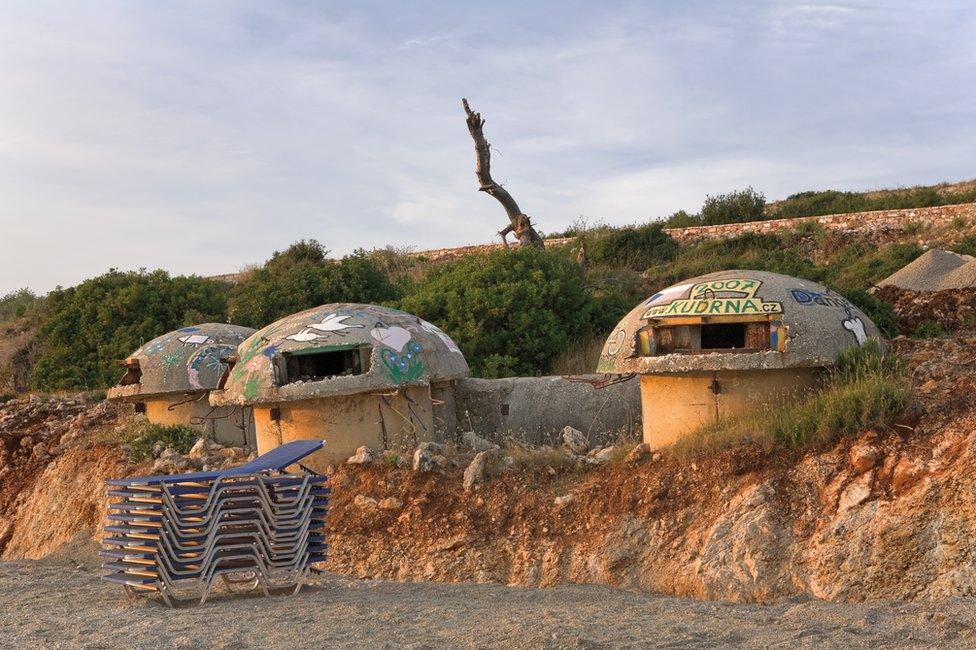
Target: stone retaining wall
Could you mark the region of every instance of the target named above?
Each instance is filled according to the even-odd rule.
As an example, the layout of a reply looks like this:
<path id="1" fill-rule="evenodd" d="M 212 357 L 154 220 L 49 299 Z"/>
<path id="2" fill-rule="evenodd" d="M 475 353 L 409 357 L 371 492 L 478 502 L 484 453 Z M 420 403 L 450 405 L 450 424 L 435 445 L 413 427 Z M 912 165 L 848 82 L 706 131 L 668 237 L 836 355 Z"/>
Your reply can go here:
<path id="1" fill-rule="evenodd" d="M 971 230 L 976 222 L 976 203 L 969 203 L 936 207 L 887 210 L 808 217 L 671 229 L 665 230 L 680 244 L 696 243 L 703 240 L 732 238 L 745 233 L 772 234 L 793 229 L 804 222 L 818 224 L 828 231 L 863 234 L 924 232 L 933 229 L 946 229 Z M 966 224 L 960 224 L 958 220 L 965 220 Z"/>
<path id="2" fill-rule="evenodd" d="M 876 235 L 923 235 L 951 230 L 964 234 L 976 231 L 976 203 L 961 204 L 931 207 L 887 210 L 782 219 L 719 225 L 664 229 L 679 244 L 689 244 L 707 240 L 715 240 L 732 238 L 745 233 L 770 234 L 791 230 L 803 223 L 816 223 L 828 231 L 869 236 Z M 503 245 L 499 243 L 415 251 L 410 255 L 430 261 L 441 261 L 501 249 Z M 546 239 L 546 245 L 550 247 L 565 246 L 576 241 L 574 237 Z M 965 220 L 965 224 L 960 226 L 957 220 Z"/>

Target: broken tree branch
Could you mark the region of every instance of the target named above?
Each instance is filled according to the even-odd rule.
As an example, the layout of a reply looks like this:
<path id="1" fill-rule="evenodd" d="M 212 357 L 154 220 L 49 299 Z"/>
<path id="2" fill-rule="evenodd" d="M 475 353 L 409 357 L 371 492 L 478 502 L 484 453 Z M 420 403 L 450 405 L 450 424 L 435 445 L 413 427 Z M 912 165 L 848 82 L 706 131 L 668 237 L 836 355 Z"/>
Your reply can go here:
<path id="1" fill-rule="evenodd" d="M 507 190 L 492 179 L 490 172 L 490 146 L 483 133 L 484 120 L 479 113 L 472 111 L 466 98 L 462 98 L 462 104 L 467 116 L 466 122 L 475 146 L 476 158 L 476 175 L 479 185 L 479 190 L 487 193 L 501 203 L 511 223 L 498 233 L 506 247 L 508 246 L 507 234 L 513 231 L 520 244 L 544 247 L 544 242 L 532 226 L 530 218 L 521 211 L 515 200 Z"/>

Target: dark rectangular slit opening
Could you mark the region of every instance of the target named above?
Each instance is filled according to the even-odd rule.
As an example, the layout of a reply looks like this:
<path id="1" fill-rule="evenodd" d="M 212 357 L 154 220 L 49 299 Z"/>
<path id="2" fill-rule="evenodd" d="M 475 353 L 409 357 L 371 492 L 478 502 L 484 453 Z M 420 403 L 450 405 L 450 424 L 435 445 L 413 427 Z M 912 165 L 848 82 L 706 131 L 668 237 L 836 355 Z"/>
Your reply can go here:
<path id="1" fill-rule="evenodd" d="M 359 375 L 364 373 L 362 350 L 358 348 L 345 349 L 285 355 L 285 367 L 286 383 L 292 383 L 298 381 L 316 381 L 329 378 L 347 376 Z"/>
<path id="2" fill-rule="evenodd" d="M 701 329 L 701 350 L 730 349 L 740 349 L 746 347 L 746 323 L 723 323 L 721 324 L 702 324 Z"/>

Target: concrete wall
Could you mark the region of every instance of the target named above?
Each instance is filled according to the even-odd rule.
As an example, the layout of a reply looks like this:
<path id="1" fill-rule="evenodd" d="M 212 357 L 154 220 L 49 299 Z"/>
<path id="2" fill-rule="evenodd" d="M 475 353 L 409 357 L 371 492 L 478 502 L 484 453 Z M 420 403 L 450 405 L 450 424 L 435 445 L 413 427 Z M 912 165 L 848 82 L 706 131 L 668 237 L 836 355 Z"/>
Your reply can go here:
<path id="1" fill-rule="evenodd" d="M 669 445 L 691 432 L 721 420 L 759 410 L 768 405 L 786 403 L 803 395 L 816 387 L 819 369 L 778 369 L 774 370 L 755 370 L 699 372 L 676 375 L 640 375 L 640 388 L 643 398 L 644 441 L 655 449 Z"/>
<path id="2" fill-rule="evenodd" d="M 443 440 L 444 432 L 435 426 L 433 403 L 427 387 L 412 387 L 393 394 L 361 394 L 283 403 L 276 405 L 259 405 L 254 407 L 258 452 L 264 453 L 280 445 L 294 440 L 307 439 L 326 440 L 326 448 L 302 462 L 316 471 L 325 471 L 328 466 L 344 463 L 359 446 L 366 445 L 375 451 L 388 450 L 411 452 L 419 442 Z"/>
<path id="3" fill-rule="evenodd" d="M 455 398 L 459 431 L 470 430 L 497 443 L 510 436 L 533 444 L 551 444 L 560 440 L 561 430 L 568 425 L 580 430 L 595 442 L 602 442 L 621 433 L 639 437 L 641 429 L 641 414 L 639 382 L 635 379 L 599 390 L 586 383 L 571 382 L 560 377 L 521 377 L 501 379 L 464 379 L 456 381 Z M 604 375 L 589 375 L 589 379 L 602 379 Z"/>
<path id="4" fill-rule="evenodd" d="M 178 401 L 165 397 L 145 400 L 147 420 L 164 425 L 187 425 L 204 433 L 209 437 L 226 446 L 247 446 L 251 449 L 255 449 L 254 420 L 250 407 L 211 407 L 206 398 L 186 402 L 182 398 Z"/>

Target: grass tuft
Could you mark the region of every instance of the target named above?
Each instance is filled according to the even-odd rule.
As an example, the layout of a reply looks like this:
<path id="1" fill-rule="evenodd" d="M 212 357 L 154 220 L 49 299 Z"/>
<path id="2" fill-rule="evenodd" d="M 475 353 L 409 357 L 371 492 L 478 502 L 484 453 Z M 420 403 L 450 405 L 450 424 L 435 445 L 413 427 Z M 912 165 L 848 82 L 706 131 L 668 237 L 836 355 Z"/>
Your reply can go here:
<path id="1" fill-rule="evenodd" d="M 138 461 L 147 459 L 152 457 L 154 448 L 157 443 L 162 443 L 164 447 L 171 448 L 182 454 L 186 454 L 201 436 L 200 432 L 185 425 L 164 425 L 143 421 L 117 431 L 117 439 L 120 444 L 128 445 L 131 449 L 130 455 L 132 459 Z"/>
<path id="2" fill-rule="evenodd" d="M 828 375 L 821 390 L 795 402 L 768 408 L 763 411 L 705 427 L 678 442 L 673 450 L 677 456 L 692 456 L 745 443 L 758 445 L 768 449 L 778 446 L 798 447 L 826 443 L 855 432 L 887 426 L 910 406 L 913 396 L 904 361 L 892 355 L 885 355 L 877 343 L 872 341 L 861 348 L 853 348 L 841 355 L 836 366 Z"/>

